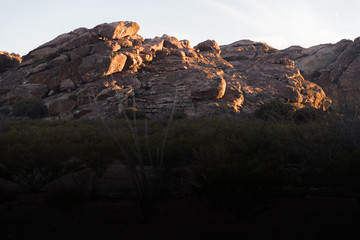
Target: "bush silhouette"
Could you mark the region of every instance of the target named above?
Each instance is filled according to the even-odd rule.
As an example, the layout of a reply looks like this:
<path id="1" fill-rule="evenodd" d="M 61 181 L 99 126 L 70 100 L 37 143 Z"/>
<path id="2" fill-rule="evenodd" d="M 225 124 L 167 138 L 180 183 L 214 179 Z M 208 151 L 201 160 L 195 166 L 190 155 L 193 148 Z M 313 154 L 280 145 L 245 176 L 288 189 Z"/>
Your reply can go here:
<path id="1" fill-rule="evenodd" d="M 15 104 L 14 105 L 13 111 L 15 116 L 24 116 L 33 119 L 45 117 L 48 111 L 47 108 L 43 102 L 39 99 L 33 98 L 30 99 L 25 99 L 20 101 Z"/>
<path id="2" fill-rule="evenodd" d="M 261 105 L 255 112 L 255 116 L 258 118 L 265 120 L 290 120 L 295 110 L 293 106 L 289 104 L 284 103 L 277 99 L 275 99 Z"/>
<path id="3" fill-rule="evenodd" d="M 305 123 L 320 120 L 324 117 L 325 112 L 319 109 L 317 109 L 312 107 L 308 107 L 306 108 L 300 109 L 295 112 L 294 114 L 294 118 L 295 122 L 300 123 Z"/>
<path id="4" fill-rule="evenodd" d="M 188 115 L 186 113 L 182 112 L 175 112 L 173 115 L 173 119 L 178 120 L 184 119 L 188 118 Z"/>

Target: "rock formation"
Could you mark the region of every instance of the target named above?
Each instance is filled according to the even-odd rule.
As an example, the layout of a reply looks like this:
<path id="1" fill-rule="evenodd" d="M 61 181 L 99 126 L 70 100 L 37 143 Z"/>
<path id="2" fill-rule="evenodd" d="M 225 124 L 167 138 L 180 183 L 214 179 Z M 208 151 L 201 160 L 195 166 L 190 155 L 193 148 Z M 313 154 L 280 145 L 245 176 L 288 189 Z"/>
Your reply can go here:
<path id="1" fill-rule="evenodd" d="M 353 41 L 349 40 L 342 40 L 335 44 L 323 44 L 306 49 L 294 46 L 282 51 L 282 55 L 294 60 L 296 65 L 301 71 L 302 75 L 308 80 L 321 86 L 326 93 L 333 101 L 332 108 L 337 111 L 341 112 L 354 110 L 358 112 L 360 108 L 360 38 L 358 38 Z"/>
<path id="2" fill-rule="evenodd" d="M 144 112 L 151 118 L 169 114 L 176 101 L 176 111 L 185 113 L 192 117 L 226 114 L 251 113 L 262 103 L 275 98 L 280 98 L 298 108 L 311 106 L 325 110 L 330 106 L 333 98 L 336 106 L 339 104 L 340 90 L 344 92 L 351 91 L 353 85 L 360 87 L 356 80 L 356 76 L 359 48 L 359 41 L 342 41 L 334 45 L 323 45 L 307 49 L 293 47 L 279 51 L 263 43 L 244 40 L 220 47 L 213 39 L 205 41 L 192 48 L 187 40 L 180 41 L 174 37 L 165 35 L 151 39 L 143 39 L 138 33 L 139 25 L 133 22 L 117 22 L 98 25 L 92 29 L 80 28 L 57 37 L 33 50 L 16 63 L 10 64 L 10 60 L 2 61 L 4 55 L 8 59 L 8 55 L 0 54 L 0 64 L 5 70 L 0 76 L 0 108 L 11 108 L 12 104 L 22 99 L 31 97 L 42 98 L 48 107 L 50 117 L 64 119 L 78 118 L 83 119 L 113 118 L 118 116 L 123 108 L 134 107 Z"/>
<path id="3" fill-rule="evenodd" d="M 235 68 L 226 70 L 229 74 L 239 74 L 239 83 L 241 84 L 245 99 L 249 103 L 244 105 L 244 110 L 254 111 L 254 107 L 258 107 L 258 103 L 269 101 L 273 98 L 281 98 L 289 102 L 297 108 L 301 108 L 309 106 L 326 110 L 331 104 L 331 100 L 325 94 L 321 87 L 311 82 L 304 79 L 294 62 L 286 56 L 279 54 L 277 50 L 269 46 L 264 43 L 260 43 L 247 40 L 243 40 L 221 47 L 222 52 L 221 56 L 231 64 Z"/>

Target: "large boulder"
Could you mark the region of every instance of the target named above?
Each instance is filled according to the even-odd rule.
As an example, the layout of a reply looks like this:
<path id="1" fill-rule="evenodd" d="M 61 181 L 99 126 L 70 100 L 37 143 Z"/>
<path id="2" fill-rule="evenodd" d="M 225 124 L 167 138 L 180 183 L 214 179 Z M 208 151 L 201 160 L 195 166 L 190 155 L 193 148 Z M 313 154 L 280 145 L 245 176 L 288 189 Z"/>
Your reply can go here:
<path id="1" fill-rule="evenodd" d="M 26 74 L 32 83 L 39 83 L 53 85 L 48 82 L 57 77 L 61 82 L 71 78 L 75 83 L 80 84 L 83 82 L 91 82 L 103 76 L 112 74 L 117 72 L 121 72 L 125 66 L 126 58 L 124 54 L 111 51 L 104 51 L 99 53 L 95 53 L 91 55 L 76 53 L 76 56 L 72 55 L 72 59 L 70 62 L 66 55 L 61 55 L 53 59 L 37 65 L 35 64 L 24 67 L 20 66 L 20 71 Z"/>
<path id="2" fill-rule="evenodd" d="M 70 91 L 70 93 L 72 89 L 73 90 L 76 88 L 74 83 L 71 79 L 67 79 L 65 80 L 61 82 L 60 82 L 59 86 L 59 90 L 62 91 Z"/>
<path id="3" fill-rule="evenodd" d="M 181 42 L 176 38 L 172 36 L 169 36 L 165 34 L 160 38 L 164 40 L 164 47 L 169 48 L 181 49 L 189 46 L 188 42 L 184 41 L 181 41 Z"/>
<path id="4" fill-rule="evenodd" d="M 120 39 L 126 37 L 130 37 L 136 34 L 140 28 L 138 24 L 134 22 L 131 22 L 127 21 L 125 22 L 121 22 L 105 23 L 97 26 L 92 30 L 95 32 L 101 37 L 103 37 L 107 39 Z"/>
<path id="5" fill-rule="evenodd" d="M 47 94 L 48 90 L 47 86 L 46 85 L 38 84 L 28 84 L 24 85 L 20 85 L 13 88 L 3 94 L 1 94 L 0 99 L 0 104 L 5 105 L 10 105 L 15 103 L 24 99 L 35 98 L 39 98 L 39 99 L 43 97 Z M 7 89 L 2 89 L 5 90 Z"/>
<path id="6" fill-rule="evenodd" d="M 57 116 L 61 114 L 66 114 L 72 111 L 75 107 L 77 103 L 77 102 L 74 101 L 70 99 L 62 98 L 58 98 L 60 99 L 55 99 L 54 101 L 50 103 L 49 108 L 49 114 L 52 116 Z"/>
<path id="7" fill-rule="evenodd" d="M 208 80 L 201 79 L 200 81 L 193 81 L 190 88 L 191 96 L 193 99 L 200 100 L 213 100 L 222 98 L 225 94 L 226 86 L 226 82 L 222 76 L 221 75 L 217 75 L 212 78 Z"/>
<path id="8" fill-rule="evenodd" d="M 160 37 L 156 37 L 153 39 L 146 39 L 144 40 L 144 44 L 142 46 L 144 50 L 148 50 L 152 52 L 155 52 L 159 50 L 162 50 L 164 45 L 164 39 L 158 38 Z"/>
<path id="9" fill-rule="evenodd" d="M 52 78 L 60 78 L 60 82 L 71 78 L 75 83 L 88 82 L 94 81 L 100 77 L 122 71 L 125 65 L 126 59 L 126 55 L 116 52 L 122 48 L 129 48 L 133 46 L 131 41 L 126 38 L 135 37 L 139 28 L 138 24 L 131 22 L 115 22 L 113 23 L 99 25 L 92 29 L 80 28 L 68 33 L 61 35 L 53 40 L 40 46 L 25 56 L 19 70 L 31 79 L 31 83 L 38 83 L 47 84 Z"/>
<path id="10" fill-rule="evenodd" d="M 206 40 L 206 41 L 199 43 L 196 47 L 195 45 L 195 50 L 197 50 L 201 52 L 208 51 L 213 51 L 217 53 L 220 53 L 220 48 L 216 41 L 212 40 Z"/>
<path id="11" fill-rule="evenodd" d="M 78 68 L 79 73 L 83 81 L 90 82 L 95 80 L 101 77 L 112 74 L 117 72 L 121 72 L 125 65 L 127 57 L 121 53 L 114 53 L 113 55 L 109 56 L 101 54 L 94 54 L 84 58 Z"/>

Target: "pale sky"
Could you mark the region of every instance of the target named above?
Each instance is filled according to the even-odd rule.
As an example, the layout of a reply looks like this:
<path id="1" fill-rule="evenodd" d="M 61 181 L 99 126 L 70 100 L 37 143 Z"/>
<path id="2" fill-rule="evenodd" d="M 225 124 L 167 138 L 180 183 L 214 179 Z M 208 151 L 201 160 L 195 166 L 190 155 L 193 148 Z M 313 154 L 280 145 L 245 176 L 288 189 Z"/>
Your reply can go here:
<path id="1" fill-rule="evenodd" d="M 323 43 L 335 43 L 342 39 L 353 39 L 360 36 L 360 0 L 210 0 L 134 0 L 55 0 L 0 0 L 0 31 L 0 50 L 19 53 L 24 56 L 31 50 L 63 33 L 69 32 L 80 27 L 91 28 L 101 23 L 119 21 L 136 21 L 140 26 L 139 34 L 146 38 L 151 38 L 165 34 L 177 37 L 180 40 L 185 39 L 189 40 L 192 46 L 208 39 L 216 40 L 220 45 L 227 44 L 243 39 L 264 42 L 276 48 L 281 49 L 294 45 L 307 47 Z"/>

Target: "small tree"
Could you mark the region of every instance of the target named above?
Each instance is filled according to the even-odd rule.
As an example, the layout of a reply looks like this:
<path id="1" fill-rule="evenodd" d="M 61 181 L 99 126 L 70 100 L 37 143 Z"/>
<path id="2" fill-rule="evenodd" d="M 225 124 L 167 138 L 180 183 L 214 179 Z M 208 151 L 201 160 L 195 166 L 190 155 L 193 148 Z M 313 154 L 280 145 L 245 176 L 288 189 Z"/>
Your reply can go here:
<path id="1" fill-rule="evenodd" d="M 317 109 L 313 107 L 308 107 L 301 109 L 297 110 L 294 114 L 294 118 L 295 122 L 300 123 L 306 123 L 320 120 L 324 118 L 325 116 L 325 112 L 319 109 Z"/>
<path id="2" fill-rule="evenodd" d="M 277 99 L 275 99 L 261 105 L 260 106 L 255 112 L 255 116 L 258 118 L 265 120 L 291 120 L 293 114 L 295 110 L 295 109 L 292 105 L 285 103 L 284 103 Z"/>

